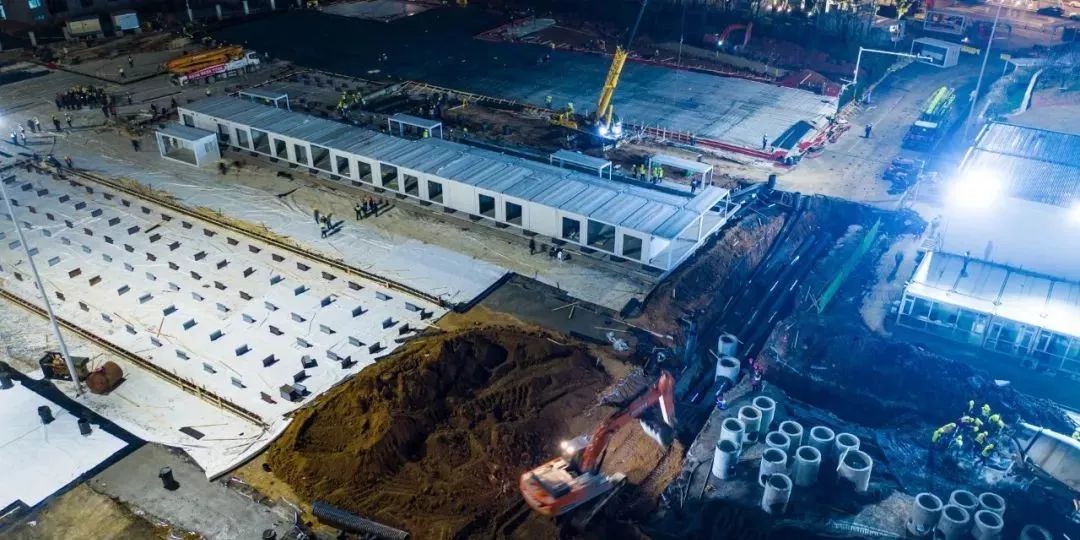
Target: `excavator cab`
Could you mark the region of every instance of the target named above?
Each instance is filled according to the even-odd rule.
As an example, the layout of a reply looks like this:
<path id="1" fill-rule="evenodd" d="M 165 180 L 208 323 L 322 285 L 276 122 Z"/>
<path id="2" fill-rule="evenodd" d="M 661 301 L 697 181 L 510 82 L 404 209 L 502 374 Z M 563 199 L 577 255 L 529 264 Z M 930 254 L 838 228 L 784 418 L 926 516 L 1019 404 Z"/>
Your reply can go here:
<path id="1" fill-rule="evenodd" d="M 653 405 L 659 405 L 662 421 L 672 435 L 675 423 L 674 406 L 674 378 L 664 371 L 658 381 L 623 410 L 596 427 L 591 435 L 582 435 L 560 444 L 561 455 L 523 474 L 518 483 L 525 501 L 540 514 L 550 516 L 560 516 L 600 496 L 611 492 L 613 488 L 623 483 L 626 477 L 623 473 L 604 474 L 600 469 L 611 436 L 632 419 L 641 420 Z M 649 435 L 662 444 L 665 438 L 661 430 L 643 422 L 643 427 Z"/>

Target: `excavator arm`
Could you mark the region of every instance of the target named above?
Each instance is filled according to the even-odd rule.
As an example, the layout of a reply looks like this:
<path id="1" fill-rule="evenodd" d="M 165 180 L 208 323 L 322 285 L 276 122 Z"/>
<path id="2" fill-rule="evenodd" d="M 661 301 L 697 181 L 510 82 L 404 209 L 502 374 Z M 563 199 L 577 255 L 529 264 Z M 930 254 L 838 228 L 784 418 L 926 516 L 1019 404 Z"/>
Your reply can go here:
<path id="1" fill-rule="evenodd" d="M 664 422 L 673 428 L 675 423 L 674 378 L 665 370 L 657 382 L 622 411 L 597 426 L 588 438 L 583 436 L 563 443 L 565 457 L 557 457 L 523 474 L 519 482 L 519 486 L 527 503 L 541 514 L 553 516 L 561 515 L 609 491 L 625 477 L 620 474 L 606 476 L 600 470 L 601 461 L 612 436 L 627 423 L 642 416 L 654 405 L 659 405 Z"/>

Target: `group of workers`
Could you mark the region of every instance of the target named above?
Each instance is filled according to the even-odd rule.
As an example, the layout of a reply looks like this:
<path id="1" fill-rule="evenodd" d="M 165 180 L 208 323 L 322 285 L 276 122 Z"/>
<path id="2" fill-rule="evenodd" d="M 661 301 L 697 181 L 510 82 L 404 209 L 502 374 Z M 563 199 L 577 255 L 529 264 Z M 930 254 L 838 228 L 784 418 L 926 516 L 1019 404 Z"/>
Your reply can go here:
<path id="1" fill-rule="evenodd" d="M 639 180 L 645 180 L 655 184 L 659 184 L 663 180 L 664 172 L 662 165 L 653 165 L 651 168 L 643 163 L 635 167 L 634 170 L 635 178 Z"/>
<path id="2" fill-rule="evenodd" d="M 73 87 L 67 91 L 56 94 L 55 99 L 55 104 L 58 110 L 75 110 L 87 107 L 99 107 L 111 105 L 110 96 L 107 95 L 104 89 L 88 85 L 83 85 Z"/>
<path id="3" fill-rule="evenodd" d="M 1005 424 L 999 413 L 994 413 L 989 404 L 984 404 L 977 411 L 975 400 L 969 400 L 967 412 L 959 418 L 957 422 L 950 422 L 936 429 L 932 435 L 931 442 L 934 447 L 944 446 L 949 449 L 955 449 L 959 452 L 964 451 L 971 453 L 978 452 L 983 462 L 994 452 L 995 445 L 992 439 L 1004 430 Z M 965 439 L 965 433 L 970 439 L 970 444 Z"/>

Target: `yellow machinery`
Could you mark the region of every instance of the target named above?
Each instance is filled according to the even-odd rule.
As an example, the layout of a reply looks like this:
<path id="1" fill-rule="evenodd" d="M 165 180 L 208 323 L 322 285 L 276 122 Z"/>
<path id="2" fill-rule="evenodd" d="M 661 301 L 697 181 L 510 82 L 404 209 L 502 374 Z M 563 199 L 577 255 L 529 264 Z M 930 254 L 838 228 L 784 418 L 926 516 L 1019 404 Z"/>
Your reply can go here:
<path id="1" fill-rule="evenodd" d="M 165 65 L 166 69 L 175 75 L 182 75 L 208 67 L 228 62 L 243 57 L 245 52 L 242 46 L 225 46 L 185 55 L 169 60 Z"/>
<path id="2" fill-rule="evenodd" d="M 625 47 L 617 46 L 595 109 L 592 117 L 588 119 L 588 124 L 595 127 L 597 134 L 605 138 L 618 139 L 622 134 L 621 124 L 614 117 L 613 97 L 621 74 L 647 5 L 649 0 L 643 0 L 634 25 L 629 33 Z M 577 130 L 579 126 L 572 104 L 568 104 L 567 108 L 552 115 L 551 124 Z"/>

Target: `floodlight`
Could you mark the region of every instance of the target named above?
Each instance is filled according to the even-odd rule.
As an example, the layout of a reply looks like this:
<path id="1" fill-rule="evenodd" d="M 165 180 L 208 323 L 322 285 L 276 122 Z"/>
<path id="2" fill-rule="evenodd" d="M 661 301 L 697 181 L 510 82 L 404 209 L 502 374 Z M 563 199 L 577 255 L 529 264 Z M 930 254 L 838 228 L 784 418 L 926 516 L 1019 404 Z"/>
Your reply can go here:
<path id="1" fill-rule="evenodd" d="M 972 170 L 965 172 L 948 186 L 947 191 L 948 202 L 951 206 L 970 209 L 984 209 L 990 207 L 1000 198 L 1002 191 L 1002 182 L 994 173 L 984 170 Z"/>

